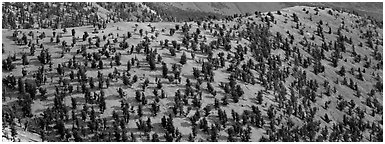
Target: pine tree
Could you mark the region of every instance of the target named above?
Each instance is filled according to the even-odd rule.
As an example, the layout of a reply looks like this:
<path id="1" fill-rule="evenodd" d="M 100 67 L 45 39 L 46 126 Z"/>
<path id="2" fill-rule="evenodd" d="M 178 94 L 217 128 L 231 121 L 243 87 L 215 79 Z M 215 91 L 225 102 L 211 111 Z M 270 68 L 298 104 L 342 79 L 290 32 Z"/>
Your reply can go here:
<path id="1" fill-rule="evenodd" d="M 210 82 L 207 83 L 207 88 L 210 93 L 214 91 L 214 89 Z"/>
<path id="2" fill-rule="evenodd" d="M 129 59 L 127 63 L 127 72 L 130 71 L 131 67 L 131 63 Z"/>
<path id="3" fill-rule="evenodd" d="M 162 58 L 160 54 L 158 54 L 157 61 L 159 64 L 162 60 Z"/>
<path id="4" fill-rule="evenodd" d="M 193 74 L 195 78 L 199 78 L 200 76 L 200 72 L 202 71 L 198 70 L 199 69 L 194 67 L 193 70 Z"/>
<path id="5" fill-rule="evenodd" d="M 238 96 L 242 96 L 244 93 L 243 89 L 239 86 L 241 85 L 237 85 L 236 90 L 236 91 L 238 95 Z"/>
<path id="6" fill-rule="evenodd" d="M 22 64 L 24 65 L 28 65 L 29 63 L 28 59 L 26 54 L 23 54 L 22 57 Z"/>
<path id="7" fill-rule="evenodd" d="M 73 97 L 72 96 L 71 101 L 72 108 L 74 111 L 77 107 L 77 102 L 75 98 Z"/>
<path id="8" fill-rule="evenodd" d="M 136 91 L 135 95 L 136 93 L 135 98 L 139 103 L 141 101 L 141 97 L 142 95 L 139 90 L 136 90 Z"/>
<path id="9" fill-rule="evenodd" d="M 216 97 L 214 103 L 215 108 L 219 108 L 220 104 L 219 106 L 219 101 Z"/>
<path id="10" fill-rule="evenodd" d="M 325 112 L 324 118 L 325 122 L 329 123 L 331 121 L 326 113 Z"/>
<path id="11" fill-rule="evenodd" d="M 152 140 L 150 141 L 155 142 L 159 142 L 159 140 L 158 136 L 159 138 L 158 134 L 154 133 L 152 136 Z"/>
<path id="12" fill-rule="evenodd" d="M 8 58 L 2 61 L 3 66 L 1 67 L 4 69 L 8 71 L 9 71 L 15 68 L 15 65 L 11 63 L 13 62 L 13 61 L 11 57 L 8 57 Z"/>
<path id="13" fill-rule="evenodd" d="M 257 98 L 258 104 L 262 104 L 263 98 L 263 96 L 262 91 L 259 91 L 257 95 Z"/>
<path id="14" fill-rule="evenodd" d="M 176 53 L 175 48 L 169 48 L 169 49 L 171 56 L 176 56 Z"/>
<path id="15" fill-rule="evenodd" d="M 99 60 L 99 67 L 98 65 L 99 69 L 103 69 L 104 68 L 103 65 L 103 61 L 101 60 Z"/>
<path id="16" fill-rule="evenodd" d="M 175 32 L 175 29 L 172 29 L 171 27 L 170 32 L 170 36 L 173 36 Z"/>
<path id="17" fill-rule="evenodd" d="M 139 30 L 140 36 L 141 38 L 143 35 L 143 29 L 141 29 Z"/>
<path id="18" fill-rule="evenodd" d="M 131 38 L 132 34 L 129 32 L 127 32 L 127 37 L 128 39 Z"/>
<path id="19" fill-rule="evenodd" d="M 123 75 L 123 84 L 125 85 L 129 85 L 130 83 L 130 81 L 127 75 Z M 134 82 L 136 81 L 134 80 L 133 80 Z M 134 75 L 134 77 L 135 77 L 135 76 Z"/>
<path id="20" fill-rule="evenodd" d="M 25 88 L 25 84 L 24 80 L 22 80 L 21 76 L 18 80 L 18 88 L 20 93 L 23 94 L 26 92 Z"/>
<path id="21" fill-rule="evenodd" d="M 238 103 L 239 101 L 239 96 L 237 92 L 233 91 L 230 93 L 232 94 L 232 98 L 234 102 L 234 103 Z"/>
<path id="22" fill-rule="evenodd" d="M 168 73 L 167 63 L 166 65 L 166 63 L 162 63 L 162 74 L 164 78 L 166 78 Z"/>
<path id="23" fill-rule="evenodd" d="M 222 101 L 223 106 L 224 105 L 228 105 L 228 99 L 226 95 L 221 99 Z"/>
<path id="24" fill-rule="evenodd" d="M 364 78 L 361 70 L 359 70 L 358 79 L 362 81 L 364 80 Z"/>
<path id="25" fill-rule="evenodd" d="M 16 129 L 15 124 L 11 124 L 11 136 L 15 139 L 18 134 L 17 130 Z"/>
<path id="26" fill-rule="evenodd" d="M 136 76 L 135 74 L 133 77 L 133 83 L 137 82 L 138 78 L 137 74 Z"/>
<path id="27" fill-rule="evenodd" d="M 293 17 L 292 15 L 293 19 L 293 21 L 297 23 L 299 20 L 298 15 L 297 17 L 296 13 L 293 13 Z"/>
<path id="28" fill-rule="evenodd" d="M 26 82 L 26 87 L 25 87 L 27 92 L 31 95 L 30 96 L 34 101 L 37 91 L 37 87 L 35 82 L 28 82 L 27 84 Z"/>
<path id="29" fill-rule="evenodd" d="M 184 51 L 181 57 L 180 63 L 183 65 L 186 64 L 187 60 L 187 58 L 185 53 Z"/>
<path id="30" fill-rule="evenodd" d="M 345 73 L 346 71 L 344 66 L 342 66 L 339 71 L 339 73 L 341 76 L 345 76 Z"/>
<path id="31" fill-rule="evenodd" d="M 212 125 L 211 127 L 210 136 L 210 140 L 209 138 L 210 142 L 218 142 L 217 136 L 218 138 L 218 132 L 215 127 L 215 126 Z"/>
<path id="32" fill-rule="evenodd" d="M 162 82 L 159 81 L 157 84 L 157 88 L 160 89 L 162 88 Z"/>
<path id="33" fill-rule="evenodd" d="M 362 95 L 359 89 L 357 89 L 356 92 L 356 97 L 360 98 Z"/>
<path id="34" fill-rule="evenodd" d="M 142 108 L 143 110 L 142 106 L 143 108 L 142 104 L 139 104 L 137 112 L 139 117 L 142 117 L 143 115 L 143 111 Z"/>
<path id="35" fill-rule="evenodd" d="M 194 142 L 194 138 L 193 134 L 190 133 L 188 138 L 188 142 Z"/>
<path id="36" fill-rule="evenodd" d="M 156 69 L 156 65 L 155 58 L 150 58 L 149 62 L 150 68 L 151 70 L 155 70 Z"/>
<path id="37" fill-rule="evenodd" d="M 267 114 L 269 119 L 272 120 L 270 119 L 274 118 L 274 111 L 273 113 L 274 109 L 271 105 L 268 109 Z"/>

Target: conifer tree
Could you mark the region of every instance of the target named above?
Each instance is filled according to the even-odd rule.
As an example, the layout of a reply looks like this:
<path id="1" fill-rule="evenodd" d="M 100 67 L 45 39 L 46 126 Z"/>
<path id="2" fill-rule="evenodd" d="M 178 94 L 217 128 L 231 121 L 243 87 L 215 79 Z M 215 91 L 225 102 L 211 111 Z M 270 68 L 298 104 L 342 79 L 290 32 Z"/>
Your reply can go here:
<path id="1" fill-rule="evenodd" d="M 167 63 L 166 65 L 166 63 L 162 63 L 162 74 L 164 78 L 166 78 L 168 73 Z"/>
<path id="2" fill-rule="evenodd" d="M 257 95 L 257 98 L 258 104 L 262 104 L 263 98 L 263 96 L 262 91 L 259 91 Z"/>
<path id="3" fill-rule="evenodd" d="M 184 51 L 181 57 L 180 63 L 183 65 L 186 64 L 187 60 L 187 58 L 185 53 Z"/>

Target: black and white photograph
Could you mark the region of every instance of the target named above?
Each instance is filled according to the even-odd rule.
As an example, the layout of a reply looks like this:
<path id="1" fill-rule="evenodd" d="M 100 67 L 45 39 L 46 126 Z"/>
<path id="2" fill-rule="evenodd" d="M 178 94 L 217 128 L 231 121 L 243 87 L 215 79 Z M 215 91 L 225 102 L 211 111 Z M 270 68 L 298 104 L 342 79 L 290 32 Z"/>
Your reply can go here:
<path id="1" fill-rule="evenodd" d="M 101 2 L 90 1 L 78 2 L 21 2 L 2 2 L 2 109 L 2 142 L 383 142 L 383 2 L 354 1 L 350 2 L 262 2 L 254 1 L 238 2 L 222 1 L 155 2 L 127 1 Z"/>

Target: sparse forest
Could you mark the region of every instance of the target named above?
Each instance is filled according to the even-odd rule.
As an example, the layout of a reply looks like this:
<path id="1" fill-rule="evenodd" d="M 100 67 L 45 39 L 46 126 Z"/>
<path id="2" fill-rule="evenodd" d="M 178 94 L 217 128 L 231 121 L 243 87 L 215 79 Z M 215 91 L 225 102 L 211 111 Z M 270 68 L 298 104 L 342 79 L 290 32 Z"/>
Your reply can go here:
<path id="1" fill-rule="evenodd" d="M 344 11 L 323 7 L 296 6 L 282 9 L 278 11 L 248 13 L 225 16 L 197 12 L 182 18 L 176 17 L 184 12 L 171 14 L 152 3 L 112 3 L 108 2 L 88 3 L 69 2 L 63 3 L 47 3 L 8 2 L 3 4 L 2 55 L 2 121 L 3 141 L 84 142 L 277 142 L 383 142 L 383 31 L 382 24 L 375 20 Z"/>

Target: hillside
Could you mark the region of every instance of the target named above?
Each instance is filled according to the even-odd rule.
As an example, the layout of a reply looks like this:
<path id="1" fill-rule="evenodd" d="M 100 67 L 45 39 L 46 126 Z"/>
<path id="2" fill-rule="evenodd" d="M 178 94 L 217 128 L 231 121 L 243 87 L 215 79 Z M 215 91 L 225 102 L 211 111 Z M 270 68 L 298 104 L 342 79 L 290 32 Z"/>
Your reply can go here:
<path id="1" fill-rule="evenodd" d="M 1 4 L 3 8 L 2 13 L 2 28 L 13 29 L 43 28 L 56 28 L 58 29 L 66 27 L 75 27 L 98 24 L 102 25 L 106 23 L 114 22 L 129 21 L 146 22 L 150 21 L 155 22 L 162 20 L 156 13 L 141 3 L 131 2 L 108 3 L 86 2 L 68 3 L 64 2 L 33 2 L 29 3 L 19 2 L 6 2 Z"/>
<path id="2" fill-rule="evenodd" d="M 158 3 L 158 2 L 153 4 L 159 7 L 165 7 L 162 9 L 167 9 L 173 7 L 190 12 L 195 11 L 210 13 L 217 13 L 223 15 L 231 15 L 238 14 L 253 13 L 256 11 L 266 12 L 279 10 L 284 8 L 296 6 L 310 6 L 319 7 L 319 6 L 332 8 L 335 9 L 341 9 L 346 10 L 352 12 L 357 12 L 357 14 L 364 16 L 369 16 L 374 17 L 377 21 L 382 21 L 383 15 L 383 10 L 382 3 L 378 2 L 178 2 Z"/>
<path id="3" fill-rule="evenodd" d="M 269 11 L 273 11 L 281 9 L 285 6 L 283 4 L 277 3 L 262 2 L 258 3 L 236 2 L 174 2 L 176 3 L 171 2 L 169 3 L 163 3 L 166 5 L 173 6 L 179 8 L 183 10 L 202 11 L 203 12 L 212 12 L 221 14 L 226 15 L 240 14 L 249 13 L 254 13 L 256 10 L 264 12 Z"/>
<path id="4" fill-rule="evenodd" d="M 278 3 L 260 2 L 256 3 L 246 2 L 171 2 L 167 3 L 155 3 L 158 5 L 163 5 L 169 7 L 174 7 L 182 9 L 180 10 L 193 11 L 210 12 L 214 13 L 218 13 L 224 15 L 243 14 L 248 12 L 249 13 L 253 13 L 256 11 L 260 11 L 264 12 L 269 11 L 273 11 L 281 9 L 286 6 L 282 5 L 284 4 Z"/>
<path id="5" fill-rule="evenodd" d="M 383 3 L 381 2 L 324 2 L 308 3 L 304 2 L 300 3 L 296 3 L 292 2 L 294 3 L 284 3 L 288 6 L 294 6 L 298 5 L 309 6 L 318 6 L 327 7 L 335 9 L 344 10 L 351 12 L 353 12 L 353 11 L 357 14 L 361 16 L 367 16 L 372 17 L 377 20 L 379 21 L 383 21 Z"/>
<path id="6" fill-rule="evenodd" d="M 3 90 L 2 97 L 3 129 L 16 138 L 25 137 L 23 141 L 106 141 L 123 142 L 144 141 L 148 142 L 193 141 L 253 141 L 280 141 L 291 142 L 316 141 L 353 142 L 383 141 L 383 29 L 372 20 L 349 13 L 327 8 L 303 6 L 290 7 L 281 9 L 275 5 L 271 5 L 276 11 L 249 14 L 220 20 L 214 19 L 203 21 L 177 22 L 150 22 L 143 19 L 155 18 L 160 14 L 149 5 L 139 6 L 135 3 L 124 5 L 117 3 L 96 3 L 97 10 L 88 15 L 103 14 L 112 20 L 99 27 L 91 23 L 69 28 L 13 29 L 2 29 Z M 214 5 L 209 7 L 205 4 L 194 4 L 172 3 L 173 6 L 185 9 L 199 9 L 196 15 L 205 14 L 212 15 L 212 7 L 223 9 L 222 13 L 242 12 L 243 8 L 238 8 L 241 4 Z M 116 20 L 127 14 L 136 17 L 136 20 Z M 133 13 L 123 11 L 125 7 L 141 8 Z M 92 23 L 102 23 L 103 19 L 97 19 Z M 114 8 L 122 11 L 110 13 Z M 141 10 L 148 16 L 141 17 Z M 26 136 L 25 128 L 32 136 Z M 226 11 L 227 7 L 233 11 Z"/>

